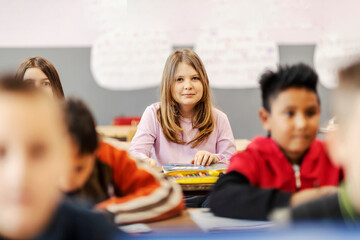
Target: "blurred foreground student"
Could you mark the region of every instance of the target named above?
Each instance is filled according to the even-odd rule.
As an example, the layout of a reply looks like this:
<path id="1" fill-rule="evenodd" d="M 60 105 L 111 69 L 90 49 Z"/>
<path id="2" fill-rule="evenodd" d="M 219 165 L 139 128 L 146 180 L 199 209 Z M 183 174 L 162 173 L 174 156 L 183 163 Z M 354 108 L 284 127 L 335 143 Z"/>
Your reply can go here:
<path id="1" fill-rule="evenodd" d="M 33 84 L 37 87 L 43 90 L 48 94 L 52 96 L 55 96 L 61 99 L 64 98 L 64 94 L 61 82 L 58 74 L 56 69 L 51 62 L 44 58 L 40 57 L 32 57 L 23 61 L 19 66 L 16 72 L 16 76 L 19 80 L 23 80 Z"/>
<path id="2" fill-rule="evenodd" d="M 13 79 L 0 80 L 0 239 L 110 239 L 119 233 L 118 229 L 104 218 L 104 216 L 87 211 L 77 209 L 67 204 L 61 203 L 62 195 L 59 189 L 59 179 L 66 171 L 68 162 L 64 156 L 68 150 L 66 149 L 68 139 L 61 109 L 58 103 L 51 100 L 42 92 L 29 85 Z"/>
<path id="3" fill-rule="evenodd" d="M 357 221 L 359 227 L 360 225 L 360 146 L 360 62 L 357 62 L 339 72 L 339 86 L 335 94 L 335 113 L 339 122 L 337 129 L 329 133 L 328 140 L 330 154 L 335 162 L 344 168 L 345 172 L 345 184 L 340 187 L 339 193 L 316 201 L 299 206 L 291 211 L 291 217 L 296 220 L 303 219 L 344 219 L 348 222 Z"/>
<path id="4" fill-rule="evenodd" d="M 212 211 L 217 215 L 228 217 L 254 219 L 266 219 L 270 211 L 276 207 L 295 205 L 336 192 L 341 176 L 339 169 L 333 165 L 329 159 L 323 143 L 315 139 L 318 131 L 320 112 L 320 102 L 316 87 L 318 78 L 315 72 L 309 67 L 303 64 L 299 64 L 291 66 L 280 67 L 277 72 L 269 71 L 263 74 L 260 81 L 263 105 L 259 113 L 263 127 L 268 133 L 268 137 L 255 137 L 244 152 L 238 153 L 232 157 L 226 175 L 218 180 L 212 194 L 210 204 Z"/>
<path id="5" fill-rule="evenodd" d="M 168 58 L 166 62 L 162 77 L 161 88 L 161 98 L 160 103 L 153 104 L 146 108 L 130 146 L 129 153 L 138 158 L 147 162 L 151 165 L 166 165 L 170 163 L 193 163 L 196 165 L 209 165 L 215 163 L 227 163 L 232 154 L 236 152 L 233 134 L 227 116 L 222 112 L 212 106 L 209 81 L 204 65 L 198 55 L 193 51 L 189 49 L 175 50 Z"/>
<path id="6" fill-rule="evenodd" d="M 98 140 L 98 136 L 95 127 L 95 123 L 91 113 L 87 107 L 82 101 L 74 99 L 70 99 L 66 101 L 66 119 L 69 133 L 72 139 L 72 156 L 71 154 L 72 165 L 70 173 L 64 180 L 61 185 L 63 191 L 67 192 L 69 198 L 82 204 L 88 204 L 95 209 L 111 216 L 115 223 L 119 224 L 137 222 L 148 222 L 168 218 L 180 214 L 183 208 L 183 197 L 181 187 L 170 179 L 166 179 L 164 175 L 152 169 L 147 165 L 136 161 L 129 157 L 126 151 L 120 150 L 104 142 Z"/>

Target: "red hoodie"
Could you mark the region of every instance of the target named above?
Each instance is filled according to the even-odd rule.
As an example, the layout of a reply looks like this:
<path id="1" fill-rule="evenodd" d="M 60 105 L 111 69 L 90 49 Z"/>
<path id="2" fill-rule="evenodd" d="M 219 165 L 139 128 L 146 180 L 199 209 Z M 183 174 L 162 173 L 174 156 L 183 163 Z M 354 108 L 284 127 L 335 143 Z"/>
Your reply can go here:
<path id="1" fill-rule="evenodd" d="M 245 151 L 235 154 L 230 160 L 230 164 L 227 172 L 236 171 L 244 175 L 250 181 L 251 185 L 262 188 L 274 188 L 286 192 L 293 192 L 304 189 L 330 185 L 338 185 L 341 178 L 341 172 L 339 168 L 333 165 L 328 156 L 323 142 L 318 140 L 314 140 L 301 162 L 300 171 L 300 176 L 301 186 L 297 190 L 295 173 L 291 164 L 274 140 L 269 137 L 258 137 L 253 139 Z"/>

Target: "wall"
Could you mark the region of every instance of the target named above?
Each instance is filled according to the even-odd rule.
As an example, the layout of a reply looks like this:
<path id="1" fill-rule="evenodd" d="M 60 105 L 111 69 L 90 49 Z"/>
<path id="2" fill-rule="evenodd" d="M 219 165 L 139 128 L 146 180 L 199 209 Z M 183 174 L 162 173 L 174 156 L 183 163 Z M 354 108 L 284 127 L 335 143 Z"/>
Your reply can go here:
<path id="1" fill-rule="evenodd" d="M 102 125 L 106 125 L 111 123 L 114 116 L 127 115 L 141 115 L 145 108 L 151 103 L 159 100 L 159 91 L 158 87 L 133 91 L 112 91 L 103 89 L 96 84 L 90 72 L 90 48 L 85 47 L 83 48 L 0 48 L 0 69 L 11 67 L 15 67 L 24 59 L 31 56 L 42 56 L 52 61 L 58 70 L 64 89 L 66 96 L 74 95 L 80 97 L 86 101 L 94 113 L 98 124 Z M 219 89 L 213 89 L 214 100 L 214 104 L 228 115 L 236 138 L 247 138 L 249 139 L 258 134 L 263 134 L 260 122 L 257 115 L 258 110 L 261 104 L 260 99 L 260 93 L 258 89 L 231 89 L 227 90 Z M 280 45 L 279 47 L 281 64 L 291 64 L 301 61 L 313 66 L 313 61 L 314 45 Z M 320 86 L 319 90 L 322 102 L 322 123 L 330 118 L 329 107 L 330 90 Z"/>

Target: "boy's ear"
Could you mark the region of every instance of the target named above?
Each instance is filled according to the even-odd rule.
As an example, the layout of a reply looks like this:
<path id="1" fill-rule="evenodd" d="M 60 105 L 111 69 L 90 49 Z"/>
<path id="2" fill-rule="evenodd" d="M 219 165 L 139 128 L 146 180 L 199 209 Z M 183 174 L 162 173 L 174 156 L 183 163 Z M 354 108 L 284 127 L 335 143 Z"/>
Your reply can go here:
<path id="1" fill-rule="evenodd" d="M 346 150 L 344 146 L 343 147 L 343 142 L 340 137 L 341 137 L 338 129 L 334 130 L 332 130 L 326 133 L 325 140 L 326 147 L 329 154 L 331 160 L 335 165 L 339 166 L 344 167 L 346 159 Z"/>
<path id="2" fill-rule="evenodd" d="M 259 117 L 261 121 L 263 128 L 266 132 L 270 132 L 270 121 L 269 123 L 270 114 L 264 107 L 260 107 L 262 108 L 259 111 Z"/>

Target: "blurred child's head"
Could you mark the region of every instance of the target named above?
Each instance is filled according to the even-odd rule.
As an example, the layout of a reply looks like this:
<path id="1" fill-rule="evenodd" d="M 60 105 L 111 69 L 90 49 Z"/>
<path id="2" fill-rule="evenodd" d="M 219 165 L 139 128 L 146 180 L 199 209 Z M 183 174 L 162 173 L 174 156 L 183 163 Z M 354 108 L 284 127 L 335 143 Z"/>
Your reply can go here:
<path id="1" fill-rule="evenodd" d="M 332 158 L 337 164 L 343 167 L 345 171 L 346 183 L 348 187 L 351 200 L 359 213 L 360 213 L 360 60 L 339 72 L 339 85 L 335 92 L 334 101 L 334 112 L 337 117 L 338 123 L 337 130 L 329 132 L 329 151 Z"/>
<path id="2" fill-rule="evenodd" d="M 58 74 L 55 68 L 51 62 L 41 57 L 33 57 L 25 60 L 20 64 L 17 70 L 17 77 L 22 80 L 31 82 L 36 86 L 42 89 L 50 95 L 54 95 L 60 98 L 64 98 L 64 94 L 61 82 Z"/>
<path id="3" fill-rule="evenodd" d="M 66 149 L 66 130 L 61 109 L 58 102 L 54 99 L 49 100 L 48 96 L 31 85 L 12 79 L 1 79 L 0 84 L 0 236 L 7 238 L 13 238 L 30 239 L 41 233 L 49 222 L 61 198 L 61 193 L 58 187 L 59 179 L 66 169 L 67 162 L 62 155 Z"/>
<path id="4" fill-rule="evenodd" d="M 93 170 L 95 161 L 95 155 L 98 145 L 98 136 L 96 131 L 94 118 L 85 103 L 80 100 L 70 98 L 65 101 L 65 116 L 68 132 L 71 138 L 71 157 L 70 155 L 71 163 L 71 168 L 69 172 L 69 175 L 62 179 L 61 184 L 61 190 L 67 192 L 75 191 L 82 187 L 86 182 L 90 176 Z"/>
<path id="5" fill-rule="evenodd" d="M 312 68 L 304 64 L 298 64 L 291 66 L 279 67 L 278 71 L 274 72 L 270 71 L 265 72 L 261 77 L 260 81 L 262 98 L 262 107 L 259 113 L 263 128 L 270 134 L 273 139 L 279 146 L 290 160 L 298 161 L 310 146 L 317 134 L 319 124 L 320 112 L 320 103 L 317 88 L 318 77 Z"/>
<path id="6" fill-rule="evenodd" d="M 162 77 L 161 88 L 161 107 L 159 119 L 161 125 L 165 136 L 169 140 L 180 144 L 184 144 L 179 138 L 179 130 L 180 132 L 179 117 L 191 118 L 193 121 L 194 128 L 200 128 L 200 133 L 190 143 L 196 145 L 205 139 L 212 131 L 214 126 L 211 105 L 211 96 L 208 77 L 204 66 L 198 55 L 193 51 L 189 49 L 175 50 L 168 58 L 165 65 Z"/>

